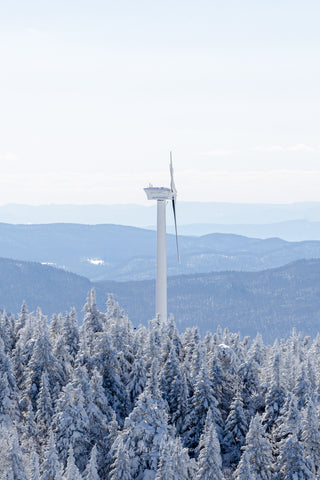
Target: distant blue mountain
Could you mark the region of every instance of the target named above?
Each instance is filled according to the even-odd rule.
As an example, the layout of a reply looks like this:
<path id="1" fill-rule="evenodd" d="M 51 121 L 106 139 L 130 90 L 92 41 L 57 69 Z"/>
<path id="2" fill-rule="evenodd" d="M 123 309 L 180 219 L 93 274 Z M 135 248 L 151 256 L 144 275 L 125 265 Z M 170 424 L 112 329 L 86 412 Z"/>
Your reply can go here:
<path id="1" fill-rule="evenodd" d="M 203 335 L 208 331 L 215 331 L 218 325 L 233 331 L 240 331 L 242 335 L 256 336 L 257 331 L 261 333 L 266 341 L 271 342 L 277 337 L 287 337 L 294 326 L 305 335 L 315 336 L 320 329 L 320 259 L 316 260 L 301 260 L 279 268 L 255 272 L 218 272 L 170 277 L 168 283 L 168 311 L 173 313 L 179 330 L 184 331 L 187 327 L 198 326 Z M 98 307 L 104 312 L 108 293 L 112 293 L 136 326 L 140 323 L 145 324 L 154 317 L 155 282 L 151 280 L 135 282 L 91 282 L 85 278 L 62 270 L 32 262 L 25 262 L 0 258 L 0 308 L 12 313 L 17 313 L 24 299 L 27 303 L 29 311 L 34 311 L 39 305 L 45 315 L 69 311 L 72 306 L 76 307 L 80 322 L 83 316 L 82 309 L 88 292 L 93 286 L 96 290 Z"/>
<path id="2" fill-rule="evenodd" d="M 266 224 L 235 224 L 197 223 L 186 225 L 179 225 L 179 234 L 191 236 L 200 236 L 212 233 L 229 233 L 264 239 L 272 237 L 277 237 L 289 241 L 320 240 L 320 222 L 313 222 L 305 220 L 292 220 L 290 221 Z M 168 233 L 174 233 L 174 226 L 168 226 Z"/>
<path id="3" fill-rule="evenodd" d="M 104 280 L 125 281 L 151 279 L 155 277 L 156 231 L 118 225 L 91 225 L 67 224 L 22 225 L 0 224 L 0 257 L 37 262 L 54 266 L 82 275 L 95 281 Z M 167 235 L 168 253 L 168 275 L 190 274 L 229 270 L 246 271 L 256 271 L 280 266 L 302 258 L 320 258 L 320 241 L 287 242 L 278 238 L 264 239 L 249 238 L 237 235 L 216 233 L 200 237 L 180 236 L 181 266 L 177 261 L 175 239 L 174 235 Z"/>
<path id="4" fill-rule="evenodd" d="M 0 206 L 0 222 L 11 223 L 77 223 L 90 224 L 111 223 L 141 227 L 152 226 L 156 225 L 156 207 L 151 201 L 149 205 L 126 204 L 118 205 L 42 205 L 35 206 L 12 204 Z M 241 204 L 210 202 L 206 203 L 198 202 L 178 202 L 177 206 L 178 220 L 179 225 L 202 224 L 234 225 L 238 224 L 256 225 L 284 222 L 298 220 L 304 220 L 310 222 L 320 222 L 320 202 L 306 202 L 287 204 Z M 171 210 L 168 205 L 168 223 L 173 225 L 173 220 Z M 144 194 L 141 190 L 141 199 L 144 200 Z M 248 236 L 249 232 L 242 232 Z"/>

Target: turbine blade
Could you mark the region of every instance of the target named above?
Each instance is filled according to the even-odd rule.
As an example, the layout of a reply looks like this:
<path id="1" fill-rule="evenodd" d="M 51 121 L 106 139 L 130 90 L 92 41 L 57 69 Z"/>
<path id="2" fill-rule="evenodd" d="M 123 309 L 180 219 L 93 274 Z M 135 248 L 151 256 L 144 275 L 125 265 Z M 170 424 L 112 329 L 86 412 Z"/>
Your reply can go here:
<path id="1" fill-rule="evenodd" d="M 173 195 L 172 200 L 172 202 L 174 218 L 175 227 L 176 243 L 177 251 L 178 261 L 179 265 L 181 263 L 179 249 L 178 237 L 177 228 L 176 211 L 175 202 L 175 198 Z"/>
<path id="2" fill-rule="evenodd" d="M 175 185 L 173 175 L 173 170 L 172 157 L 172 153 L 170 150 L 170 168 L 171 184 L 171 190 L 174 195 L 176 195 L 177 191 Z"/>

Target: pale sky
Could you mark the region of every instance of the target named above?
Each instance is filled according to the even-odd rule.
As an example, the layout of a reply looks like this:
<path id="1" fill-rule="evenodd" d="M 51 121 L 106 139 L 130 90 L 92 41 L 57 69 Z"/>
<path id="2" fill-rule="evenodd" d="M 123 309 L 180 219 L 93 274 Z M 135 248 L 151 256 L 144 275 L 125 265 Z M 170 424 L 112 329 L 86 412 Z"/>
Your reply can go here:
<path id="1" fill-rule="evenodd" d="M 261 0 L 257 1 L 205 0 L 92 0 L 88 1 L 56 0 L 3 0 L 0 5 L 0 204 L 11 203 L 41 204 L 50 203 L 147 203 L 142 188 L 149 183 L 169 187 L 169 150 L 173 151 L 177 187 L 180 199 L 186 201 L 262 202 L 269 203 L 320 200 L 320 29 L 320 1 L 303 1 Z"/>

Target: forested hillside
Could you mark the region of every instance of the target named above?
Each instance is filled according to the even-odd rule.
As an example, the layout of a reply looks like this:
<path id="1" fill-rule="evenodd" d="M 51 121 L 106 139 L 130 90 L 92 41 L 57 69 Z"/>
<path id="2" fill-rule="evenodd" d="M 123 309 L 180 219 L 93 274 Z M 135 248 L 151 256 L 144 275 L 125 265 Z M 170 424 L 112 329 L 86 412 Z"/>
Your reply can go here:
<path id="1" fill-rule="evenodd" d="M 196 480 L 305 479 L 317 479 L 320 472 L 320 437 L 318 416 L 320 405 L 320 337 L 304 338 L 294 331 L 286 340 L 266 346 L 259 335 L 254 340 L 220 329 L 201 338 L 197 327 L 179 334 L 172 319 L 162 325 L 156 320 L 150 321 L 148 326 L 135 329 L 113 298 L 109 296 L 106 312 L 100 312 L 96 305 L 94 290 L 88 294 L 82 325 L 79 329 L 75 311 L 53 317 L 49 324 L 40 310 L 29 315 L 24 304 L 16 317 L 3 313 L 0 317 L 0 431 L 0 478 L 26 480 L 165 480 Z"/>
<path id="2" fill-rule="evenodd" d="M 319 328 L 320 296 L 320 259 L 299 261 L 276 269 L 271 269 L 260 272 L 215 272 L 204 274 L 168 277 L 168 311 L 173 314 L 180 332 L 188 327 L 197 326 L 202 334 L 216 329 L 218 325 L 225 326 L 244 335 L 255 336 L 259 331 L 265 341 L 272 342 L 277 338 L 287 337 L 292 328 L 296 327 L 305 335 L 315 335 Z M 82 311 L 85 295 L 91 287 L 96 287 L 98 307 L 103 309 L 107 294 L 112 292 L 136 327 L 141 323 L 146 325 L 154 315 L 155 281 L 129 282 L 91 282 L 86 278 L 52 267 L 35 263 L 16 261 L 0 258 L 0 308 L 12 312 L 18 311 L 24 299 L 31 311 L 39 306 L 49 315 L 75 307 L 78 312 Z"/>
<path id="3" fill-rule="evenodd" d="M 62 224 L 32 225 L 13 225 L 0 223 L 0 256 L 3 257 L 52 265 L 86 277 L 93 281 L 124 281 L 154 279 L 156 270 L 156 231 L 118 225 L 104 224 L 98 225 Z M 299 259 L 320 258 L 320 241 L 287 242 L 278 238 L 259 239 L 230 234 L 220 234 L 216 233 L 199 237 L 179 236 L 179 242 L 181 257 L 181 265 L 177 260 L 175 235 L 167 235 L 168 276 L 185 274 L 206 273 L 213 271 L 257 271 L 278 267 Z"/>

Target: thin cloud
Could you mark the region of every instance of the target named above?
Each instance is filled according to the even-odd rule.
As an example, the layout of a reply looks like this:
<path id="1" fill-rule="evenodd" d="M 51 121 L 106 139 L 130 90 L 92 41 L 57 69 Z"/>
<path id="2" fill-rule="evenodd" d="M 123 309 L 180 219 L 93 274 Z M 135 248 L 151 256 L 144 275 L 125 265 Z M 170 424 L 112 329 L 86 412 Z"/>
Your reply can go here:
<path id="1" fill-rule="evenodd" d="M 203 156 L 226 156 L 231 155 L 235 153 L 237 153 L 240 151 L 233 149 L 216 149 L 205 152 L 201 152 L 200 155 Z"/>
<path id="2" fill-rule="evenodd" d="M 3 162 L 13 162 L 18 160 L 18 156 L 11 152 L 7 152 L 3 154 L 0 154 L 0 161 Z"/>
<path id="3" fill-rule="evenodd" d="M 298 145 L 288 146 L 277 145 L 267 146 L 258 146 L 251 149 L 251 151 L 264 152 L 262 153 L 293 152 L 312 152 L 317 151 L 315 147 L 304 144 L 296 144 Z"/>
<path id="4" fill-rule="evenodd" d="M 288 149 L 291 151 L 298 152 L 302 151 L 303 152 L 314 152 L 315 150 L 315 148 L 304 144 L 299 144 L 294 146 L 293 146 Z"/>
<path id="5" fill-rule="evenodd" d="M 229 170 L 221 171 L 212 171 L 186 170 L 180 173 L 179 195 L 180 200 L 187 201 L 205 201 L 259 203 L 288 203 L 298 201 L 320 201 L 319 189 L 318 187 L 320 180 L 320 170 L 311 170 L 313 171 L 281 169 L 282 170 L 271 170 L 259 171 L 255 170 L 247 171 L 233 171 Z"/>

